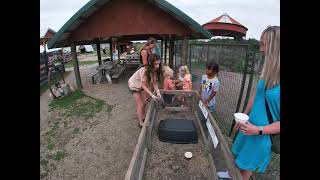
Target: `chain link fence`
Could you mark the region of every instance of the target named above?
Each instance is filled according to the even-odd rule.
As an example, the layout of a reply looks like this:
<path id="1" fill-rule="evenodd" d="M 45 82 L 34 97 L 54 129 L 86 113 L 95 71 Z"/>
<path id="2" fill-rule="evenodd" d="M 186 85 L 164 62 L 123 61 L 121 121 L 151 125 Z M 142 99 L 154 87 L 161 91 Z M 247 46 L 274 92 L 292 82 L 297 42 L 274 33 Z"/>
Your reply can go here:
<path id="1" fill-rule="evenodd" d="M 217 62 L 219 64 L 220 70 L 218 77 L 220 81 L 220 89 L 216 96 L 216 106 L 213 115 L 223 133 L 227 136 L 234 137 L 234 132 L 230 132 L 234 119 L 233 114 L 236 112 L 243 112 L 245 108 L 253 89 L 257 85 L 262 67 L 263 61 L 258 50 L 258 47 L 247 44 L 235 43 L 234 44 L 230 43 L 195 43 L 196 44 L 189 43 L 186 48 L 182 42 L 177 42 L 175 46 L 175 50 L 174 67 L 177 68 L 185 63 L 189 68 L 192 74 L 193 88 L 195 90 L 199 90 L 201 86 L 201 78 L 204 73 L 205 75 L 205 65 L 208 60 Z M 279 178 L 280 170 L 280 155 L 272 154 L 272 159 L 265 173 L 254 173 L 251 179 L 258 180 L 274 180 Z M 187 53 L 183 54 L 183 48 L 187 49 Z"/>

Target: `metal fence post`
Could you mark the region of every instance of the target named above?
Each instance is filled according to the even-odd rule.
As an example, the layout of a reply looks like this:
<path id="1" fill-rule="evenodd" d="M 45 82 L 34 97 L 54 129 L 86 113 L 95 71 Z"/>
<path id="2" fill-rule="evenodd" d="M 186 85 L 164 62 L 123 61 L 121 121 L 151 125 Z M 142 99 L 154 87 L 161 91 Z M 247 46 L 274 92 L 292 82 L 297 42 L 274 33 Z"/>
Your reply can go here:
<path id="1" fill-rule="evenodd" d="M 252 86 L 253 77 L 254 71 L 254 67 L 255 63 L 254 60 L 255 62 L 254 53 L 252 52 L 251 51 L 250 56 L 249 60 L 251 61 L 251 67 L 249 79 L 249 83 L 248 84 L 246 96 L 242 112 L 244 112 L 245 109 L 248 102 Z"/>
<path id="2" fill-rule="evenodd" d="M 248 48 L 246 48 L 247 53 L 246 54 L 245 64 L 244 66 L 243 73 L 243 77 L 242 79 L 240 92 L 237 105 L 235 112 L 238 112 L 240 108 L 242 98 L 245 84 L 246 76 L 247 75 L 248 61 L 249 55 Z M 233 119 L 232 124 L 230 128 L 229 135 L 228 134 L 229 138 L 232 134 L 233 128 L 235 124 L 235 119 L 234 121 Z"/>

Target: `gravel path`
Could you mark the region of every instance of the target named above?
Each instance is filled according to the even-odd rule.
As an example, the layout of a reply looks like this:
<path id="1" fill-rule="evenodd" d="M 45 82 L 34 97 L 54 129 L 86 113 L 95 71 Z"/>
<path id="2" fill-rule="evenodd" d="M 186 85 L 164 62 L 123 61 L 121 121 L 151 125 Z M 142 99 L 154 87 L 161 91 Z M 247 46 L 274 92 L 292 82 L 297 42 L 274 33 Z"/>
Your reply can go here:
<path id="1" fill-rule="evenodd" d="M 127 88 L 127 81 L 129 77 L 133 72 L 128 72 L 119 79 L 119 84 L 92 84 L 91 79 L 87 74 L 95 67 L 88 67 L 80 70 L 85 94 L 92 97 L 103 100 L 109 105 L 113 107 L 111 112 L 101 111 L 93 118 L 88 121 L 95 123 L 92 127 L 85 123 L 79 123 L 74 125 L 78 128 L 82 130 L 80 134 L 68 140 L 65 146 L 65 157 L 57 163 L 55 168 L 51 171 L 45 179 L 123 179 L 125 175 L 140 132 L 140 129 L 137 124 L 135 117 L 135 104 L 133 99 Z M 41 109 L 40 108 L 41 125 L 41 129 L 48 127 L 48 119 L 55 118 L 53 113 L 47 111 L 48 105 L 48 91 L 40 97 Z M 74 73 L 71 73 L 65 81 L 75 85 Z"/>

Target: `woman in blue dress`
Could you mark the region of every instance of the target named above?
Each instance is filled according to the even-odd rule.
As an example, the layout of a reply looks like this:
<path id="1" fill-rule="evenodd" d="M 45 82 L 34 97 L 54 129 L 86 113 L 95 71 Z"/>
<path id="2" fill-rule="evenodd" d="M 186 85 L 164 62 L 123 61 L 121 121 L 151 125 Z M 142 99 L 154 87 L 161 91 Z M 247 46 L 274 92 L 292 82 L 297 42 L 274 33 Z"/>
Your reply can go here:
<path id="1" fill-rule="evenodd" d="M 262 71 L 261 76 L 256 88 L 254 89 L 244 113 L 249 115 L 249 122 L 243 125 L 237 123 L 235 126 L 235 130 L 240 129 L 238 134 L 232 147 L 232 152 L 235 156 L 235 163 L 240 169 L 243 180 L 248 180 L 252 174 L 252 171 L 264 172 L 270 161 L 271 157 L 271 143 L 270 134 L 275 134 L 280 133 L 280 26 L 269 26 L 262 33 L 260 41 L 260 50 L 264 56 L 265 60 Z M 272 125 L 269 123 L 265 104 L 265 99 L 266 97 L 273 121 Z"/>

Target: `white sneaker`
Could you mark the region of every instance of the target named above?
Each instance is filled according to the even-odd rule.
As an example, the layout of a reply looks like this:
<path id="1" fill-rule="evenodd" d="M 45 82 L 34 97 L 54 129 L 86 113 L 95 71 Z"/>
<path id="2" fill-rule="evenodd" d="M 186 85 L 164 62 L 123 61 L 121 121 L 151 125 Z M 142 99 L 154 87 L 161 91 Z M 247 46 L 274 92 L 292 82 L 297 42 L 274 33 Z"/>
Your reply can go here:
<path id="1" fill-rule="evenodd" d="M 225 179 L 231 179 L 233 178 L 229 175 L 228 171 L 223 172 L 222 170 L 221 172 L 217 172 L 217 176 L 220 178 Z"/>

